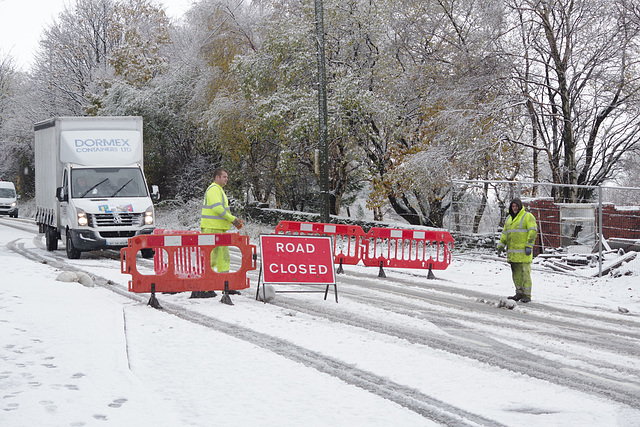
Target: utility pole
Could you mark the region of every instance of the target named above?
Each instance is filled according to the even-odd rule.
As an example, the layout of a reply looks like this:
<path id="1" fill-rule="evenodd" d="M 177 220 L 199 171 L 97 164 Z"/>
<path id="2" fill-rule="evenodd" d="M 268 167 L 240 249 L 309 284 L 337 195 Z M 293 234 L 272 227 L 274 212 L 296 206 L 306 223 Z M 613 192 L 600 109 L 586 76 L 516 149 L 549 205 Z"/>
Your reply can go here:
<path id="1" fill-rule="evenodd" d="M 328 181 L 329 171 L 328 144 L 328 136 L 327 89 L 325 58 L 325 44 L 323 14 L 323 0 L 315 0 L 316 36 L 317 42 L 318 82 L 319 124 L 318 122 L 319 137 L 320 163 L 321 209 L 321 216 L 322 222 L 327 223 L 330 221 L 329 212 L 329 185 Z"/>

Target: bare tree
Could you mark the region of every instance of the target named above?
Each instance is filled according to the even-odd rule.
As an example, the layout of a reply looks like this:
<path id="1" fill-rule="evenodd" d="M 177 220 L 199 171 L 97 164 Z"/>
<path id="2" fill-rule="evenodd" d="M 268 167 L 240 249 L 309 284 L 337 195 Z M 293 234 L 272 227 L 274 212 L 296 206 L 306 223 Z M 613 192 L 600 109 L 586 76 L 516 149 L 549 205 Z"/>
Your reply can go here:
<path id="1" fill-rule="evenodd" d="M 522 92 L 523 113 L 530 117 L 530 138 L 521 140 L 507 139 L 545 154 L 553 182 L 558 183 L 596 186 L 613 177 L 619 171 L 620 161 L 627 153 L 637 149 L 640 136 L 640 119 L 638 59 L 639 26 L 624 7 L 625 2 L 570 0 L 517 0 L 509 2 L 514 13 L 514 26 L 520 34 L 508 40 L 513 44 L 510 53 L 515 59 L 514 80 Z M 555 195 L 560 199 L 571 201 L 590 197 L 589 191 L 567 186 L 563 194 Z"/>

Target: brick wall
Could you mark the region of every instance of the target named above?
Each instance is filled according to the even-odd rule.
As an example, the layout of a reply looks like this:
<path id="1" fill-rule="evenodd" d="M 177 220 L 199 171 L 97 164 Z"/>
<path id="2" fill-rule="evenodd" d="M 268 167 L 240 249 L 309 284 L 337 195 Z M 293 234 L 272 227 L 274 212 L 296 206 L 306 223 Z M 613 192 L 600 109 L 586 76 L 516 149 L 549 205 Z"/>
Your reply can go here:
<path id="1" fill-rule="evenodd" d="M 632 207 L 618 208 L 612 204 L 603 204 L 603 236 L 606 238 L 615 238 L 640 239 L 640 206 Z"/>
<path id="2" fill-rule="evenodd" d="M 561 247 L 561 236 L 560 211 L 552 199 L 531 199 L 533 200 L 523 201 L 526 210 L 530 212 L 536 217 L 538 228 L 538 236 L 534 253 L 538 255 L 541 251 L 541 242 L 543 242 L 545 247 Z"/>
<path id="3" fill-rule="evenodd" d="M 524 207 L 535 216 L 538 222 L 539 233 L 535 253 L 540 253 L 540 244 L 542 238 L 545 247 L 562 247 L 562 242 L 560 216 L 560 207 L 550 198 L 539 199 L 523 200 Z M 603 235 L 605 239 L 615 238 L 640 239 L 640 206 L 619 208 L 612 204 L 603 204 Z"/>

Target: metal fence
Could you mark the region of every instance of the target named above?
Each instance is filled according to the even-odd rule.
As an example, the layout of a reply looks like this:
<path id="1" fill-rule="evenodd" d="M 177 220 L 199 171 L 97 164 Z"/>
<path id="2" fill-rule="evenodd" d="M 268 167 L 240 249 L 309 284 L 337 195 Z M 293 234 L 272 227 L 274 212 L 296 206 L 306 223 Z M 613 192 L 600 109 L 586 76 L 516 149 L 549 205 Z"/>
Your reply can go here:
<path id="1" fill-rule="evenodd" d="M 475 181 L 453 180 L 450 191 L 451 203 L 445 218 L 445 225 L 456 240 L 453 251 L 493 251 L 500 235 L 510 201 L 515 197 L 519 197 L 527 210 L 535 214 L 538 225 L 538 236 L 534 250 L 534 263 L 543 267 L 583 276 L 600 276 L 606 274 L 640 274 L 640 257 L 635 257 L 640 250 L 640 188 L 626 187 L 565 185 L 516 181 Z"/>

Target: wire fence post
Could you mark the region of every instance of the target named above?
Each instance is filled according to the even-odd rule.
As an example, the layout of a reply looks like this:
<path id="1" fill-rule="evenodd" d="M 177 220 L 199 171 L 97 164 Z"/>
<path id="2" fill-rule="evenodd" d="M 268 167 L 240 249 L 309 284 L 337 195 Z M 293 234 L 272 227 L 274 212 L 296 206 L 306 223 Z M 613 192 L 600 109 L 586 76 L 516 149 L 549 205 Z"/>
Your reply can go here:
<path id="1" fill-rule="evenodd" d="M 603 252 L 603 247 L 602 243 L 604 238 L 603 233 L 603 195 L 602 186 L 598 186 L 598 201 L 599 211 L 598 224 L 599 222 L 598 230 L 599 236 L 598 240 L 599 250 L 599 270 L 598 277 L 602 277 Z"/>

